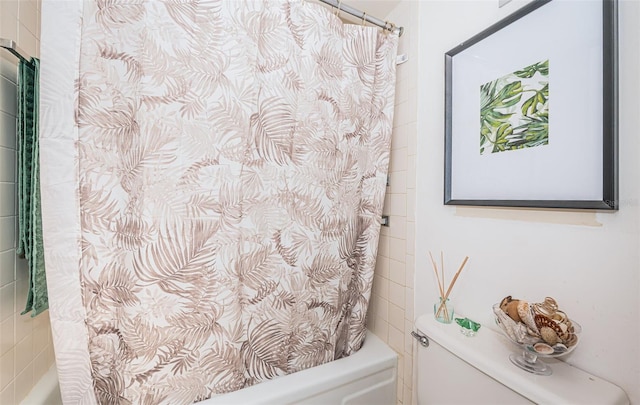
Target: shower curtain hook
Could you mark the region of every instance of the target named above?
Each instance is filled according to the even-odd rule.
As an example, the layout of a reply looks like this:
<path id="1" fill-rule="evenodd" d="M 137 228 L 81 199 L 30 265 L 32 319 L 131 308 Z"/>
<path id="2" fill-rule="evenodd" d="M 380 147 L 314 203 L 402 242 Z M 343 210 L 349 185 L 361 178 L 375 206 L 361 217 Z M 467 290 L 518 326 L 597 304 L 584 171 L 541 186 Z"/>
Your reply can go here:
<path id="1" fill-rule="evenodd" d="M 362 19 L 362 24 L 360 25 L 365 26 L 366 20 L 366 16 L 367 16 L 366 12 L 363 12 Z"/>
<path id="2" fill-rule="evenodd" d="M 337 6 L 337 8 L 335 14 L 338 18 L 339 16 L 339 14 L 341 10 L 341 6 L 342 0 L 339 0 Z"/>
<path id="3" fill-rule="evenodd" d="M 395 24 L 388 22 L 390 21 L 385 21 L 385 30 L 389 31 L 393 31 L 395 28 Z"/>

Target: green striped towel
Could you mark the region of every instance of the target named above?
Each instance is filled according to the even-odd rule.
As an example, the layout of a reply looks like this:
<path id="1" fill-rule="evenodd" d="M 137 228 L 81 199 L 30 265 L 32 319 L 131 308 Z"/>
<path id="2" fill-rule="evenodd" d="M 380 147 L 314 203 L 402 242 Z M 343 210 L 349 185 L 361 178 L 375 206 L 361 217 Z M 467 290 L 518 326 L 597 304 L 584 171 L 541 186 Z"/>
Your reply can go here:
<path id="1" fill-rule="evenodd" d="M 19 211 L 18 215 L 19 227 L 19 237 L 17 249 L 17 253 L 27 258 L 29 271 L 29 289 L 26 307 L 22 314 L 32 311 L 32 318 L 48 308 L 48 300 L 45 270 L 41 212 L 38 127 L 39 103 L 39 71 L 40 63 L 38 59 L 32 58 L 30 62 L 21 59 L 19 66 L 19 73 L 18 96 L 19 100 L 18 123 L 18 181 Z"/>

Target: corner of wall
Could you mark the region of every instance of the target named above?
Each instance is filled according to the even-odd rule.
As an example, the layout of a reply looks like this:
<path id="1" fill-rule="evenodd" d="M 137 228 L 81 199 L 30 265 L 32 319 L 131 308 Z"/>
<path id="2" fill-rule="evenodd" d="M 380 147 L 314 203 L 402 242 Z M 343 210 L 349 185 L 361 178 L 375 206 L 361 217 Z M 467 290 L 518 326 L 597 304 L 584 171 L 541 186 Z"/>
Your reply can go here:
<path id="1" fill-rule="evenodd" d="M 398 379 L 397 404 L 412 404 L 413 342 L 411 335 L 414 321 L 413 308 L 414 289 L 415 233 L 415 213 L 417 110 L 417 82 L 416 77 L 418 60 L 417 43 L 418 37 L 416 16 L 418 4 L 414 1 L 402 0 L 385 19 L 405 28 L 404 33 L 399 42 L 398 54 L 406 54 L 409 61 L 397 66 L 395 105 L 389 173 L 390 182 L 387 188 L 383 213 L 390 216 L 389 227 L 383 227 L 381 231 L 372 293 L 367 320 L 369 328 L 398 354 Z"/>

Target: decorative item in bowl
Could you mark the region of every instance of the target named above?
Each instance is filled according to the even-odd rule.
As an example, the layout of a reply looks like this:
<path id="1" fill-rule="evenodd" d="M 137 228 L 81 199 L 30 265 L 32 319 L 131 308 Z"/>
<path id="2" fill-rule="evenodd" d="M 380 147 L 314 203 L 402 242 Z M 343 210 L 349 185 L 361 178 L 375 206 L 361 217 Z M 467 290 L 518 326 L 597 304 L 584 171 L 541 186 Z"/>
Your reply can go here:
<path id="1" fill-rule="evenodd" d="M 493 306 L 496 322 L 503 332 L 511 341 L 522 349 L 522 355 L 511 354 L 510 359 L 512 363 L 526 371 L 540 375 L 552 375 L 552 370 L 548 365 L 538 359 L 538 357 L 558 357 L 569 353 L 575 349 L 579 341 L 581 327 L 560 310 L 554 298 L 547 297 L 542 303 L 529 304 L 527 301 L 515 299 L 508 295 L 500 303 Z"/>

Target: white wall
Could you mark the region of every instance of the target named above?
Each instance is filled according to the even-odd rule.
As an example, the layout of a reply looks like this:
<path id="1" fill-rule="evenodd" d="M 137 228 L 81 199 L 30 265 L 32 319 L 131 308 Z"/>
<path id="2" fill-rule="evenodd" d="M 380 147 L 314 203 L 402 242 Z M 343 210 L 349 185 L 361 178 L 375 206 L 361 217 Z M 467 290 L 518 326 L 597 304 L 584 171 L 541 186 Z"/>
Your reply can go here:
<path id="1" fill-rule="evenodd" d="M 15 256 L 16 217 L 16 108 L 17 59 L 6 50 L 0 49 L 0 403 L 9 405 L 19 403 L 29 392 L 33 386 L 48 369 L 53 362 L 53 350 L 51 342 L 48 311 L 33 319 L 28 315 L 19 315 L 25 308 L 28 285 L 26 261 Z M 26 52 L 33 56 L 38 56 L 40 28 L 40 2 L 21 0 L 0 0 L 0 37 L 14 40 Z"/>
<path id="2" fill-rule="evenodd" d="M 640 3 L 636 0 L 621 0 L 619 4 L 620 119 L 619 148 L 620 208 L 618 212 L 590 212 L 551 210 L 460 207 L 443 205 L 444 91 L 444 53 L 520 7 L 524 2 L 515 0 L 502 9 L 498 9 L 498 0 L 476 0 L 472 1 L 420 1 L 420 63 L 418 73 L 418 119 L 416 211 L 416 314 L 429 313 L 437 296 L 434 276 L 426 251 L 444 252 L 450 277 L 466 254 L 471 258 L 452 292 L 452 299 L 457 311 L 480 322 L 486 327 L 494 328 L 490 307 L 507 295 L 539 303 L 547 295 L 556 298 L 562 308 L 584 328 L 580 346 L 565 359 L 586 371 L 620 385 L 628 394 L 633 403 L 640 403 L 640 301 L 640 187 L 640 138 L 639 73 Z"/>
<path id="3" fill-rule="evenodd" d="M 397 404 L 411 404 L 413 343 L 410 333 L 413 328 L 413 306 L 415 211 L 414 207 L 416 179 L 416 117 L 418 49 L 417 11 L 418 3 L 414 1 L 402 1 L 386 16 L 379 14 L 375 16 L 405 27 L 405 32 L 399 40 L 398 54 L 406 54 L 409 58 L 407 62 L 397 66 L 396 92 L 389 173 L 390 179 L 386 192 L 383 214 L 390 216 L 389 227 L 382 227 L 381 232 L 372 293 L 366 326 L 399 354 L 398 371 Z M 364 5 L 363 10 L 371 10 Z"/>

